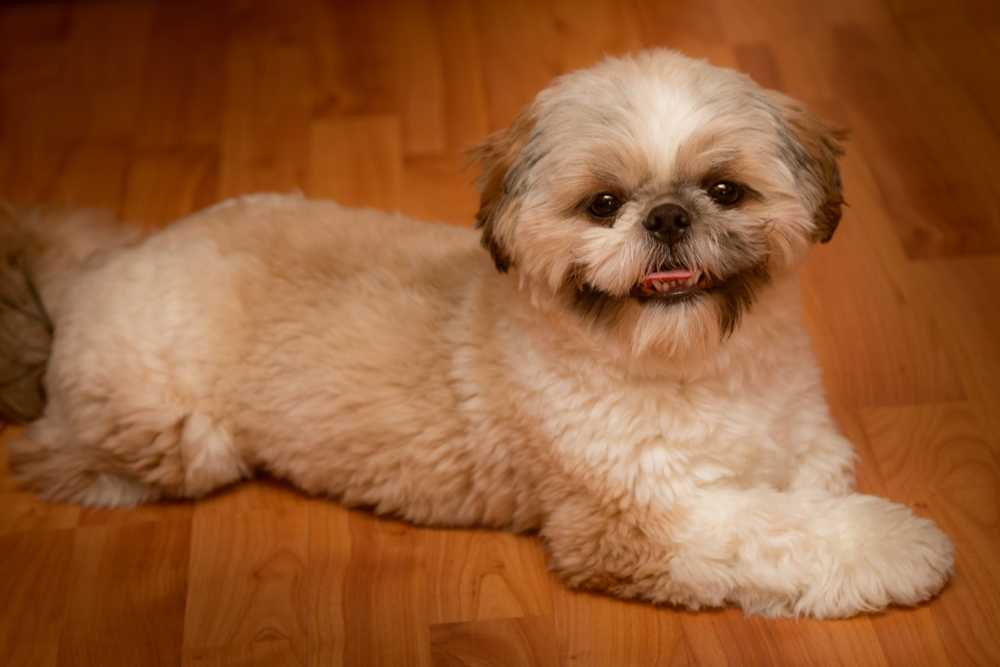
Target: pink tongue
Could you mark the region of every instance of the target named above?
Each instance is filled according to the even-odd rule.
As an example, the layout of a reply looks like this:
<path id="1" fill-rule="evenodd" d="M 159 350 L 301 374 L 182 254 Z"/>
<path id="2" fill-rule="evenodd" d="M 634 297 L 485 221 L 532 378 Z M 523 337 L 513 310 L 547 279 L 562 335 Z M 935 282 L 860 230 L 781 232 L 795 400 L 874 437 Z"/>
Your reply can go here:
<path id="1" fill-rule="evenodd" d="M 644 282 L 647 283 L 666 280 L 685 280 L 690 278 L 693 274 L 693 272 L 684 270 L 673 270 L 671 271 L 666 271 L 656 272 L 648 275 L 644 278 Z"/>

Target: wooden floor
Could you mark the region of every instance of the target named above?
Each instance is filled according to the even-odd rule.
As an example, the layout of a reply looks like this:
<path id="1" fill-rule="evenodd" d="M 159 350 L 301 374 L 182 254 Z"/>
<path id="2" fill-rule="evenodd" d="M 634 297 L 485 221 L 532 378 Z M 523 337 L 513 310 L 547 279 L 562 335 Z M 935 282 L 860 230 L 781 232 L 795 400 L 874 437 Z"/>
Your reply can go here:
<path id="1" fill-rule="evenodd" d="M 547 571 L 542 550 L 533 538 L 480 531 L 425 530 L 351 511 L 260 481 L 203 502 L 108 512 L 45 504 L 18 490 L 0 462 L 0 660 L 12 665 L 553 665 L 747 664 L 1000 665 L 1000 66 L 1000 6 L 993 0 L 944 3 L 920 0 L 557 2 L 163 0 L 114 2 L 6 2 L 0 5 L 0 198 L 106 206 L 143 224 L 156 225 L 227 196 L 258 190 L 291 190 L 466 225 L 475 211 L 474 173 L 463 171 L 462 150 L 506 123 L 551 77 L 599 58 L 652 45 L 670 45 L 751 72 L 759 81 L 802 98 L 853 133 L 844 169 L 849 208 L 837 239 L 815 251 L 807 270 L 808 314 L 835 413 L 861 452 L 860 485 L 935 518 L 955 538 L 959 573 L 940 598 L 924 607 L 842 622 L 748 620 L 735 611 L 688 613 L 566 591 Z"/>

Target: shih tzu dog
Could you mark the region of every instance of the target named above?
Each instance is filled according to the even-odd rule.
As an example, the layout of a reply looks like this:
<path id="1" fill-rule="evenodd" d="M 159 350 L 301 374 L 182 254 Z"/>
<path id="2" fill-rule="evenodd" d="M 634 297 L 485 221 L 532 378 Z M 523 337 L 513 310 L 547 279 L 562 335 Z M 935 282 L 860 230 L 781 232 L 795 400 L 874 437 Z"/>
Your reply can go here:
<path id="1" fill-rule="evenodd" d="M 853 491 L 853 448 L 834 428 L 801 316 L 798 268 L 811 243 L 830 240 L 841 216 L 840 135 L 792 100 L 737 73 L 659 49 L 562 76 L 536 98 L 509 129 L 493 136 L 475 153 L 483 168 L 478 232 L 293 196 L 255 195 L 224 202 L 146 237 L 91 214 L 6 210 L 0 222 L 0 411 L 7 421 L 31 421 L 8 452 L 13 473 L 46 498 L 103 506 L 127 506 L 162 498 L 195 498 L 264 471 L 307 491 L 423 524 L 538 530 L 555 570 L 572 586 L 691 608 L 735 604 L 755 614 L 839 617 L 927 600 L 942 588 L 953 569 L 953 546 L 936 526 L 900 505 Z"/>

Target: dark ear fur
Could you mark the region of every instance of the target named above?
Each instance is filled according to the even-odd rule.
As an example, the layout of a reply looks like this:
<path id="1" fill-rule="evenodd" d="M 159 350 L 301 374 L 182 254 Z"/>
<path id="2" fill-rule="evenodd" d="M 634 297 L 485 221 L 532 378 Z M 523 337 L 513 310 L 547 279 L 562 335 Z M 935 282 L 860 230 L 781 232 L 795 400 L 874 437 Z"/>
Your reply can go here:
<path id="1" fill-rule="evenodd" d="M 480 207 L 476 217 L 476 227 L 482 229 L 481 243 L 490 253 L 499 272 L 506 272 L 512 264 L 511 254 L 498 237 L 496 227 L 504 211 L 510 203 L 510 197 L 522 152 L 529 140 L 535 124 L 533 116 L 527 112 L 521 114 L 508 129 L 493 134 L 482 144 L 471 151 L 471 157 L 480 163 L 483 170 L 478 182 L 480 191 Z"/>
<path id="2" fill-rule="evenodd" d="M 809 189 L 811 197 L 814 201 L 815 240 L 824 243 L 830 241 L 840 221 L 844 202 L 838 160 L 844 153 L 842 143 L 848 135 L 845 131 L 833 128 L 797 102 L 779 93 L 769 91 L 772 99 L 780 111 L 784 126 L 789 135 L 789 148 L 792 165 L 804 186 Z"/>

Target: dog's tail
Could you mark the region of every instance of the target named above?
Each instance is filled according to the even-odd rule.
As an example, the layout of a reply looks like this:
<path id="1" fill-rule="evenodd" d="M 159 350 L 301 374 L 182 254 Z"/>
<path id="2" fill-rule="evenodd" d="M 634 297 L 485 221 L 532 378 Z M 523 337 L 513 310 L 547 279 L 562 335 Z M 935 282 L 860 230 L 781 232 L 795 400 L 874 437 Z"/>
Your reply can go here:
<path id="1" fill-rule="evenodd" d="M 43 379 L 52 344 L 53 328 L 50 308 L 87 259 L 99 250 L 128 243 L 138 236 L 137 229 L 120 224 L 109 213 L 91 210 L 75 211 L 42 208 L 23 211 L 0 201 L 0 423 L 22 423 L 34 420 L 41 415 L 45 402 Z"/>

